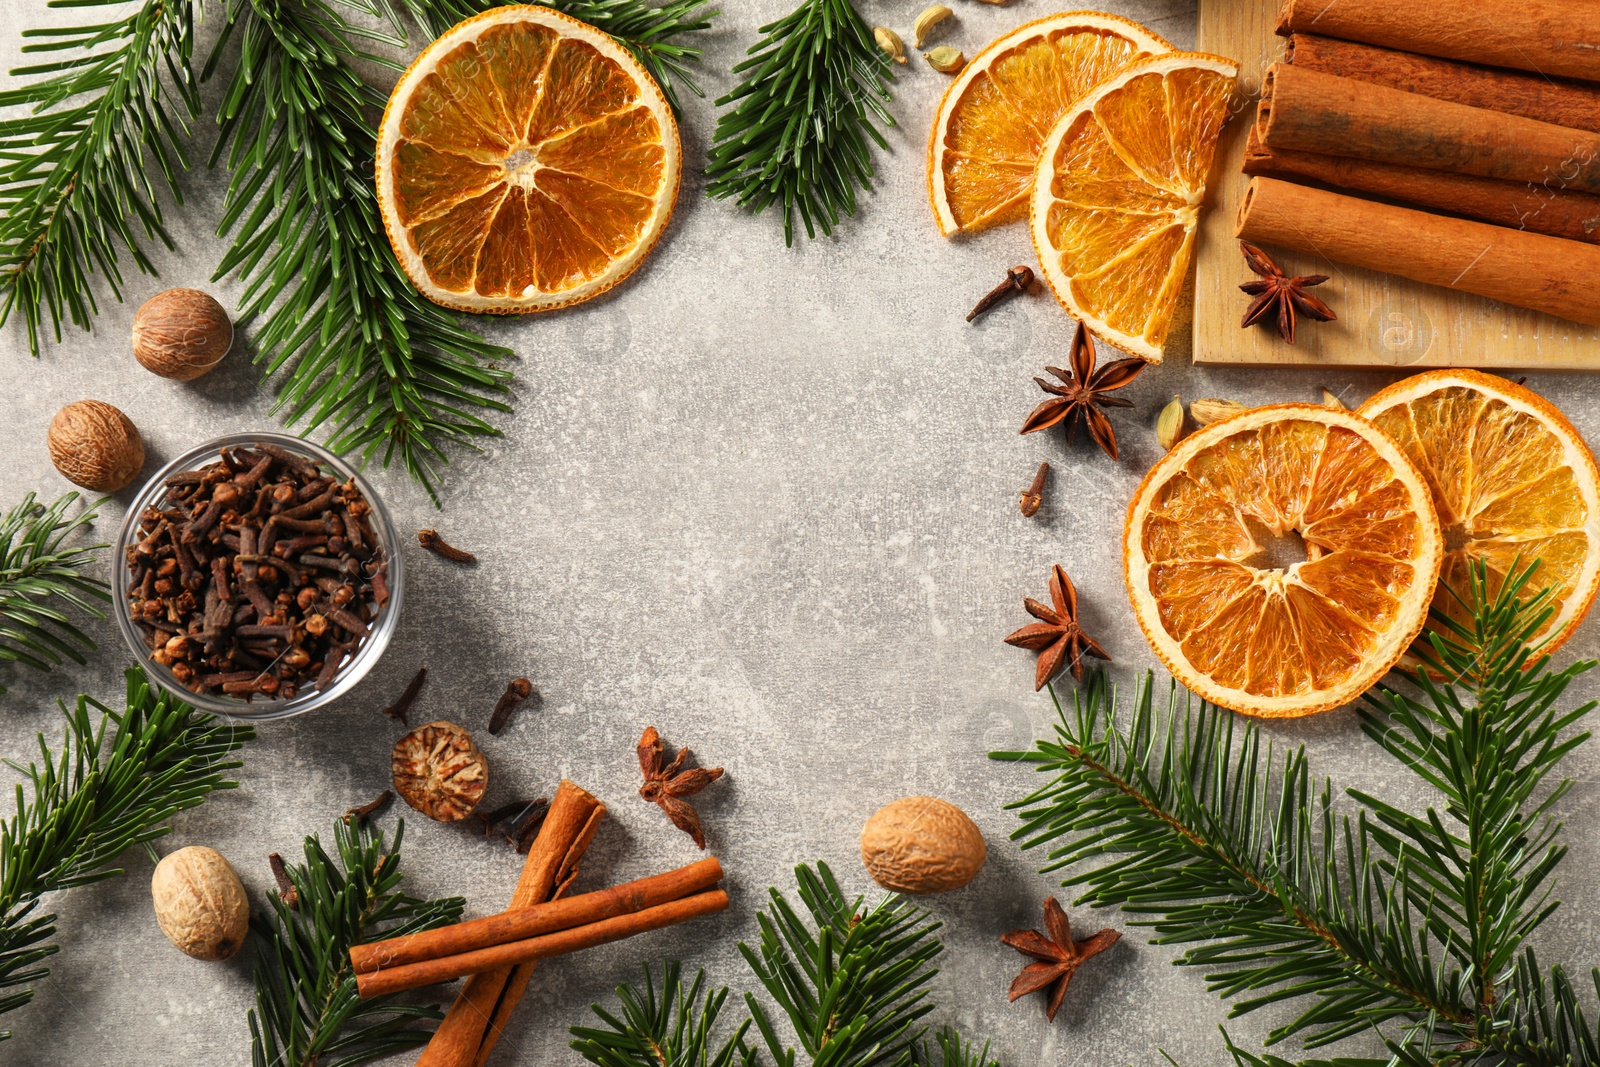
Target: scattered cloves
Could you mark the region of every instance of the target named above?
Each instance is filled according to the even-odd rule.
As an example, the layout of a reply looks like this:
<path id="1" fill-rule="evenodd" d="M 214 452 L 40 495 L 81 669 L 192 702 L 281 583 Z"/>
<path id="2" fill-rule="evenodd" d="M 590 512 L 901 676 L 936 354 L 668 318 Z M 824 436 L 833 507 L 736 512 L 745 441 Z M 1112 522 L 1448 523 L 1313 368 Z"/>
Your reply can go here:
<path id="1" fill-rule="evenodd" d="M 499 699 L 491 715 L 488 730 L 493 735 L 498 735 L 509 722 L 518 704 L 532 695 L 535 691 L 527 678 L 517 678 L 509 682 L 505 691 Z"/>
<path id="2" fill-rule="evenodd" d="M 288 873 L 286 865 L 280 854 L 272 851 L 269 855 L 269 866 L 278 886 L 280 899 L 285 906 L 291 909 L 297 908 L 299 901 L 299 893 Z"/>
<path id="3" fill-rule="evenodd" d="M 1042 491 L 1050 470 L 1050 464 L 1046 461 L 1041 463 L 1029 487 L 1022 492 L 1019 505 L 1022 516 L 1031 518 L 1037 514 L 1042 504 Z"/>
<path id="4" fill-rule="evenodd" d="M 428 672 L 426 667 L 422 667 L 416 673 L 398 699 L 391 705 L 384 709 L 384 714 L 409 727 L 407 716 L 427 678 Z"/>
<path id="5" fill-rule="evenodd" d="M 966 317 L 966 321 L 970 322 L 1005 300 L 1027 291 L 1033 280 L 1033 271 L 1024 264 L 1009 269 L 1003 282 L 984 296 Z"/>
<path id="6" fill-rule="evenodd" d="M 358 825 L 363 824 L 371 816 L 386 806 L 393 799 L 393 790 L 386 789 L 372 801 L 364 805 L 349 809 L 345 812 L 344 817 L 347 821 L 354 818 Z"/>
<path id="7" fill-rule="evenodd" d="M 465 564 L 473 564 L 477 562 L 475 554 L 456 548 L 448 543 L 433 529 L 423 529 L 418 532 L 418 540 L 422 547 L 450 561 Z"/>

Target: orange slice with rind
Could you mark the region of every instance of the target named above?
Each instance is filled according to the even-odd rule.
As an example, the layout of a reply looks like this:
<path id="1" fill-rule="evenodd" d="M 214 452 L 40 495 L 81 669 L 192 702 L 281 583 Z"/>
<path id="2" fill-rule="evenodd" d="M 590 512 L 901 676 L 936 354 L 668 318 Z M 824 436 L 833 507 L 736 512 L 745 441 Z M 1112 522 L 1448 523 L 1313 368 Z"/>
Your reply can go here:
<path id="1" fill-rule="evenodd" d="M 1200 210 L 1239 69 L 1233 61 L 1203 54 L 1174 52 L 1137 61 L 1102 83 L 1068 109 L 1049 133 L 1035 172 L 1029 214 L 1032 237 L 1045 279 L 1061 304 L 1098 338 L 1152 362 L 1159 362 L 1188 275 Z"/>
<path id="2" fill-rule="evenodd" d="M 1025 218 L 1033 171 L 1049 132 L 1072 103 L 1112 74 L 1141 57 L 1173 51 L 1172 45 L 1134 21 L 1099 12 L 1075 11 L 1033 20 L 998 38 L 979 52 L 946 89 L 931 130 L 927 161 L 929 197 L 940 233 L 947 237 Z"/>
<path id="3" fill-rule="evenodd" d="M 603 32 L 550 8 L 510 4 L 492 9 L 452 27 L 422 52 L 395 85 L 380 125 L 375 165 L 378 202 L 392 246 L 407 276 L 423 295 L 441 305 L 473 312 L 513 313 L 550 310 L 587 300 L 611 288 L 637 268 L 658 240 L 671 217 L 681 178 L 681 151 L 677 124 L 657 84 L 629 53 Z"/>
<path id="4" fill-rule="evenodd" d="M 1447 617 L 1467 623 L 1472 564 L 1487 564 L 1490 595 L 1496 595 L 1513 567 L 1525 568 L 1539 561 L 1523 596 L 1553 586 L 1555 613 L 1536 636 L 1550 652 L 1565 642 L 1590 610 L 1600 583 L 1600 468 L 1583 438 L 1566 417 L 1543 397 L 1506 379 L 1474 370 L 1429 371 L 1403 380 L 1374 395 L 1359 410 L 1395 439 L 1427 478 L 1444 532 L 1446 551 L 1433 607 Z"/>
<path id="5" fill-rule="evenodd" d="M 1130 504 L 1124 531 L 1125 578 L 1135 614 L 1151 647 L 1175 678 L 1205 700 L 1247 714 L 1265 717 L 1298 717 L 1347 704 L 1381 678 L 1401 657 L 1423 627 L 1443 556 L 1443 541 L 1427 481 L 1398 443 L 1360 415 L 1303 403 L 1254 408 L 1194 433 L 1165 455 L 1147 474 Z"/>

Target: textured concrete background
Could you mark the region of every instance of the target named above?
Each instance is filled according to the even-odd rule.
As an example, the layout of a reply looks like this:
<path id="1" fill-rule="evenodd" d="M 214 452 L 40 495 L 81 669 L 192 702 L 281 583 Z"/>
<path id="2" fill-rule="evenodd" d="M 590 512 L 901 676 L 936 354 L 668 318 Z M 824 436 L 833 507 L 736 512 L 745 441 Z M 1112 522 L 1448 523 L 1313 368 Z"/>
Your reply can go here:
<path id="1" fill-rule="evenodd" d="M 970 888 L 926 902 L 947 928 L 936 1015 L 993 1044 L 1004 1064 L 1156 1064 L 1162 1047 L 1186 1064 L 1220 1064 L 1222 1004 L 1136 932 L 1083 972 L 1053 1028 L 1035 997 L 1008 1007 L 1004 990 L 1021 962 L 996 936 L 1036 920 L 1053 882 L 1005 839 L 1015 822 L 1000 806 L 1033 786 L 1029 773 L 985 760 L 1048 730 L 1050 701 L 1032 692 L 1033 656 L 1000 644 L 1057 560 L 1079 581 L 1086 624 L 1114 655 L 1125 684 L 1154 663 L 1127 610 L 1116 543 L 1129 493 L 1157 455 L 1153 418 L 1172 393 L 1256 401 L 1308 400 L 1325 383 L 1354 404 L 1394 376 L 1193 369 L 1181 350 L 1126 391 L 1139 407 L 1116 415 L 1124 460 L 1015 430 L 1040 396 L 1029 377 L 1065 357 L 1071 323 L 1048 296 L 1015 302 L 973 327 L 961 315 L 1011 264 L 1034 261 L 1025 230 L 1015 226 L 955 245 L 936 236 L 924 199 L 923 139 L 946 80 L 915 60 L 897 85 L 892 150 L 877 156 L 881 184 L 837 237 L 784 248 L 778 220 L 703 199 L 698 169 L 714 120 L 710 102 L 691 99 L 683 127 L 688 165 L 676 218 L 651 261 L 613 295 L 550 317 L 480 324 L 518 354 L 515 411 L 484 457 L 461 457 L 448 473 L 442 514 L 399 472 L 374 474 L 403 531 L 434 525 L 483 562 L 463 571 L 407 546 L 411 588 L 398 636 L 378 670 L 334 709 L 263 728 L 233 791 L 180 818 L 159 849 L 210 844 L 232 860 L 259 905 L 271 883 L 266 853 L 296 853 L 302 839 L 388 784 L 388 751 L 401 730 L 380 714 L 420 664 L 432 672 L 417 712 L 481 728 L 506 678 L 527 674 L 544 692 L 544 708 L 481 742 L 492 763 L 491 806 L 574 779 L 612 805 L 579 884 L 593 888 L 692 861 L 694 846 L 637 795 L 633 743 L 648 723 L 729 774 L 702 797 L 712 850 L 728 865 L 734 908 L 722 916 L 555 962 L 540 970 L 495 1064 L 578 1064 L 566 1032 L 645 959 L 680 958 L 739 990 L 754 984 L 733 946 L 751 935 L 768 885 L 792 888 L 792 864 L 827 860 L 851 890 L 873 891 L 857 859 L 856 829 L 877 806 L 903 794 L 939 794 L 968 810 L 990 841 L 990 863 Z M 250 959 L 200 964 L 169 946 L 152 919 L 147 858 L 130 854 L 127 877 L 58 897 L 62 950 L 0 1051 L 4 1065 L 233 1065 L 249 1063 Z M 193 386 L 153 378 L 129 356 L 132 309 L 167 285 L 207 286 L 233 307 L 237 284 L 210 284 L 224 176 L 197 170 L 185 179 L 186 205 L 168 215 L 179 252 L 156 254 L 161 278 L 132 277 L 125 305 L 108 300 L 92 336 L 75 331 L 34 360 L 17 323 L 0 333 L 0 425 L 6 426 L 0 504 L 68 489 L 45 456 L 44 427 L 60 404 L 90 396 L 116 403 L 141 427 L 154 465 L 212 434 L 276 426 L 270 400 L 241 353 Z M 472 915 L 501 908 L 520 865 L 507 847 L 419 817 L 406 820 L 407 888 L 421 895 L 465 894 Z M 1561 806 L 1574 850 L 1557 892 L 1568 904 L 1535 938 L 1542 961 L 1595 960 L 1594 747 L 1568 761 L 1580 784 Z M 96 663 L 43 676 L 6 671 L 0 755 L 28 759 L 36 730 L 58 737 L 54 700 L 84 691 L 116 704 L 126 657 L 110 624 L 98 624 Z M 1314 750 L 1316 771 L 1414 805 L 1423 796 L 1341 711 L 1268 731 Z M 725 3 L 699 74 L 712 97 L 728 88 L 730 63 L 790 0 Z M 998 7 L 961 0 L 948 41 L 971 52 L 1014 23 L 1052 11 L 1035 0 Z M 1594 437 L 1600 418 L 1587 378 L 1539 376 L 1530 381 Z M 1192 3 L 1144 0 L 1113 6 L 1181 44 L 1193 43 Z M 25 0 L 0 6 L 0 59 L 15 66 L 20 30 L 76 16 Z M 1042 458 L 1057 467 L 1036 521 L 1018 516 L 1015 495 Z M 922 0 L 867 0 L 868 20 L 907 28 Z M 1080 932 L 1124 924 L 1121 915 L 1072 909 Z M 1591 622 L 1567 654 L 1600 653 L 1600 632 Z M 1263 1015 L 1229 1024 L 1237 1039 L 1265 1033 Z M 113 535 L 128 492 L 105 509 L 100 531 Z M 213 135 L 209 107 L 195 156 L 203 160 Z M 203 43 L 215 38 L 217 5 L 208 5 Z"/>

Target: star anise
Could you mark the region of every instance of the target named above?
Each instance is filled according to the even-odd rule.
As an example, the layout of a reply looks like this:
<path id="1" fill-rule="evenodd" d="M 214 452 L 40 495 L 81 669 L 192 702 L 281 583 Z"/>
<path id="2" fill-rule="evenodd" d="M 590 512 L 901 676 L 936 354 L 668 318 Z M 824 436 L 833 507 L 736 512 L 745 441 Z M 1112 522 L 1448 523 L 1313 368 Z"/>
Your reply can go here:
<path id="1" fill-rule="evenodd" d="M 1291 345 L 1295 344 L 1297 317 L 1303 315 L 1317 321 L 1333 321 L 1338 317 L 1324 302 L 1305 290 L 1327 281 L 1329 276 L 1321 274 L 1288 278 L 1260 248 L 1246 242 L 1240 243 L 1247 265 L 1262 280 L 1240 284 L 1241 291 L 1256 297 L 1244 315 L 1241 326 L 1247 328 L 1275 312 L 1277 329 L 1281 337 Z"/>
<path id="2" fill-rule="evenodd" d="M 697 793 L 724 774 L 722 768 L 683 768 L 691 753 L 687 747 L 681 747 L 670 762 L 665 762 L 663 743 L 656 728 L 652 726 L 645 729 L 637 748 L 638 758 L 645 780 L 639 792 L 642 798 L 658 804 L 677 827 L 690 835 L 701 849 L 705 849 L 706 843 L 698 812 L 685 798 Z"/>
<path id="3" fill-rule="evenodd" d="M 1041 389 L 1053 396 L 1039 404 L 1029 416 L 1019 432 L 1025 434 L 1043 430 L 1064 422 L 1067 426 L 1067 441 L 1073 443 L 1079 422 L 1086 424 L 1090 435 L 1113 460 L 1119 458 L 1114 429 L 1101 407 L 1132 407 L 1131 401 L 1106 395 L 1131 383 L 1145 367 L 1145 361 L 1137 358 L 1120 359 L 1096 370 L 1096 356 L 1093 342 L 1081 321 L 1077 327 L 1072 346 L 1070 370 L 1047 366 L 1046 370 L 1064 383 L 1059 385 L 1039 377 L 1034 379 Z"/>
<path id="4" fill-rule="evenodd" d="M 1084 679 L 1083 657 L 1085 651 L 1109 662 L 1111 657 L 1082 629 L 1077 620 L 1078 607 L 1075 587 L 1061 566 L 1053 565 L 1049 587 L 1054 610 L 1030 598 L 1024 598 L 1025 609 L 1041 622 L 1027 625 L 1004 638 L 1006 644 L 1040 651 L 1036 669 L 1036 691 L 1043 688 L 1065 665 L 1079 683 Z"/>
<path id="5" fill-rule="evenodd" d="M 1009 1000 L 1013 1002 L 1023 996 L 1050 988 L 1046 1011 L 1047 1020 L 1053 1021 L 1077 968 L 1086 960 L 1106 950 L 1120 938 L 1120 932 L 1108 928 L 1082 940 L 1073 941 L 1068 916 L 1053 896 L 1044 902 L 1044 932 L 1019 928 L 1001 936 L 1004 944 L 1038 961 L 1027 965 L 1009 987 Z"/>

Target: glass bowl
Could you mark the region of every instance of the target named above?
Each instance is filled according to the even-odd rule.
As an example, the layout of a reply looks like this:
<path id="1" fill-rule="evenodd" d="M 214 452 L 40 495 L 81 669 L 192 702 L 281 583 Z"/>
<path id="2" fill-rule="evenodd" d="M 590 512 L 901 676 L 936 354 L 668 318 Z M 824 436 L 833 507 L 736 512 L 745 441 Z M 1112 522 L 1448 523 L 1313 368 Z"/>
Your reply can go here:
<path id="1" fill-rule="evenodd" d="M 174 458 L 145 483 L 133 499 L 119 531 L 112 560 L 114 613 L 119 632 L 152 682 L 202 711 L 246 720 L 267 721 L 304 713 L 328 704 L 349 692 L 381 658 L 397 627 L 404 593 L 404 570 L 393 523 L 386 508 L 365 478 L 347 463 L 320 446 L 294 436 L 270 432 L 228 434 L 206 442 Z M 249 447 L 263 442 L 315 461 L 342 480 L 352 479 L 370 507 L 370 521 L 377 544 L 388 564 L 389 601 L 369 624 L 369 633 L 352 658 L 344 664 L 326 689 L 302 692 L 287 700 L 256 693 L 252 701 L 226 694 L 197 693 L 184 686 L 167 667 L 155 662 L 145 637 L 132 620 L 128 593 L 127 550 L 140 539 L 139 518 L 147 508 L 158 506 L 166 490 L 165 480 L 175 473 L 200 468 L 218 459 L 223 448 Z"/>

